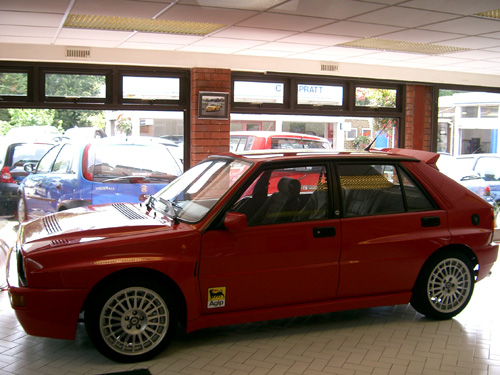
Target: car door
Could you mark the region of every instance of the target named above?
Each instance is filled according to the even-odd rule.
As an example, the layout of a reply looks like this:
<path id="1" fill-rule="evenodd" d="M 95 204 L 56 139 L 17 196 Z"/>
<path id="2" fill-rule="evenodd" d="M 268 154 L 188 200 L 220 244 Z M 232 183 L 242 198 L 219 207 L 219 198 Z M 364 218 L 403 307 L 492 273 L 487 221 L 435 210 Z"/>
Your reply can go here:
<path id="1" fill-rule="evenodd" d="M 411 291 L 414 282 L 425 260 L 433 249 L 446 245 L 451 237 L 448 229 L 446 212 L 437 207 L 419 185 L 406 171 L 391 164 L 356 163 L 356 164 L 338 164 L 338 173 L 342 190 L 343 203 L 341 264 L 338 298 L 394 293 Z M 436 239 L 441 239 L 442 243 L 438 244 Z"/>
<path id="2" fill-rule="evenodd" d="M 303 165 L 299 167 L 268 170 L 260 174 L 229 210 L 247 215 L 248 227 L 240 230 L 217 229 L 208 231 L 203 235 L 199 275 L 202 302 L 205 313 L 251 309 L 318 301 L 334 298 L 337 292 L 341 238 L 341 232 L 338 219 L 332 218 L 333 206 L 331 189 L 325 176 L 327 170 L 326 165 Z"/>

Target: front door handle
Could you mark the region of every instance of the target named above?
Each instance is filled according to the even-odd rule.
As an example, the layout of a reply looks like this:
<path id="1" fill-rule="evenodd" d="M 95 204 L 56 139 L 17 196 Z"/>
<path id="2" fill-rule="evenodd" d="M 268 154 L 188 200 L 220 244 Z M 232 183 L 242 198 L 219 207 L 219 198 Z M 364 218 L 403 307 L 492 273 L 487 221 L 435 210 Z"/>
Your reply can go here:
<path id="1" fill-rule="evenodd" d="M 333 237 L 336 235 L 336 231 L 335 227 L 317 227 L 313 229 L 313 234 L 315 238 L 332 237 Z"/>

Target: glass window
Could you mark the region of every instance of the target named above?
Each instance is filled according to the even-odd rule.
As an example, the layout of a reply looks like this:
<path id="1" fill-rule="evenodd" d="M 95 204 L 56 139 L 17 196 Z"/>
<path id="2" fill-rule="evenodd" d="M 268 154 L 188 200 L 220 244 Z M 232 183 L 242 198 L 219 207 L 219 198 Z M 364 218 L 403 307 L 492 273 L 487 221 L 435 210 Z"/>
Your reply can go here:
<path id="1" fill-rule="evenodd" d="M 36 172 L 37 174 L 41 174 L 50 173 L 51 168 L 53 164 L 54 160 L 58 153 L 60 149 L 60 146 L 56 146 L 49 150 L 40 160 L 38 164 Z"/>
<path id="2" fill-rule="evenodd" d="M 329 197 L 325 166 L 303 166 L 292 168 L 269 170 L 262 172 L 236 202 L 231 211 L 243 213 L 247 216 L 248 226 L 266 225 L 301 221 L 326 219 L 329 215 Z"/>
<path id="3" fill-rule="evenodd" d="M 498 105 L 494 106 L 481 106 L 480 109 L 480 117 L 483 118 L 498 118 L 499 109 Z"/>
<path id="4" fill-rule="evenodd" d="M 255 138 L 254 136 L 231 136 L 230 139 L 230 151 L 233 152 L 238 152 L 251 150 L 254 142 Z"/>
<path id="5" fill-rule="evenodd" d="M 15 144 L 12 153 L 12 162 L 11 166 L 16 167 L 20 166 L 21 167 L 26 163 L 32 162 L 35 163 L 42 158 L 47 151 L 52 146 L 51 144 L 33 143 L 28 143 L 24 144 Z"/>
<path id="6" fill-rule="evenodd" d="M 434 209 L 434 205 L 427 197 L 419 187 L 415 185 L 411 178 L 403 171 L 401 171 L 401 175 L 403 183 L 404 190 L 407 206 L 408 211 L 415 211 L 430 210 Z"/>
<path id="7" fill-rule="evenodd" d="M 343 104 L 343 86 L 314 85 L 300 84 L 297 87 L 297 103 L 304 105 L 315 105 L 319 106 L 323 105 L 340 106 Z"/>
<path id="8" fill-rule="evenodd" d="M 160 77 L 150 77 L 128 76 L 123 76 L 123 87 L 122 98 L 127 99 L 156 100 L 179 100 L 180 96 L 180 78 Z"/>
<path id="9" fill-rule="evenodd" d="M 234 81 L 234 102 L 251 103 L 269 103 L 284 104 L 284 83 L 280 82 L 262 82 L 240 81 Z"/>
<path id="10" fill-rule="evenodd" d="M 368 88 L 365 87 L 356 87 L 355 97 L 356 95 L 355 105 L 361 107 L 377 107 L 392 108 L 396 108 L 396 102 L 397 90 L 395 89 Z"/>
<path id="11" fill-rule="evenodd" d="M 12 73 L 2 72 L 0 75 L 0 96 L 27 96 L 28 78 L 28 73 Z"/>
<path id="12" fill-rule="evenodd" d="M 351 217 L 404 212 L 404 201 L 395 165 L 349 164 L 340 164 L 338 169 L 343 199 L 344 217 Z"/>
<path id="13" fill-rule="evenodd" d="M 462 107 L 461 108 L 461 117 L 464 118 L 477 118 L 478 116 L 478 106 L 464 106 Z"/>
<path id="14" fill-rule="evenodd" d="M 104 75 L 70 74 L 45 74 L 45 96 L 50 97 L 88 98 L 106 98 L 106 78 Z"/>
<path id="15" fill-rule="evenodd" d="M 73 147 L 70 145 L 65 145 L 61 150 L 56 158 L 56 159 L 52 168 L 52 173 L 66 174 L 69 170 L 73 158 L 75 153 Z"/>
<path id="16" fill-rule="evenodd" d="M 271 149 L 329 149 L 330 147 L 329 142 L 324 142 L 317 140 L 298 138 L 273 137 L 271 140 Z"/>

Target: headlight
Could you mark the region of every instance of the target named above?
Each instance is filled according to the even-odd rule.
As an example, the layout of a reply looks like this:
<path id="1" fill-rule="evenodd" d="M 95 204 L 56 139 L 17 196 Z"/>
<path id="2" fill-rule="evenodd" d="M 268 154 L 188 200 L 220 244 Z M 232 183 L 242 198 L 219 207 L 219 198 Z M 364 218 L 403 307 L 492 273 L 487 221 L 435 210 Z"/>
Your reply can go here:
<path id="1" fill-rule="evenodd" d="M 17 249 L 17 243 L 16 246 L 12 247 L 9 252 L 7 262 L 7 281 L 10 286 L 27 286 L 26 280 L 26 276 L 24 266 L 23 256 L 21 251 Z"/>

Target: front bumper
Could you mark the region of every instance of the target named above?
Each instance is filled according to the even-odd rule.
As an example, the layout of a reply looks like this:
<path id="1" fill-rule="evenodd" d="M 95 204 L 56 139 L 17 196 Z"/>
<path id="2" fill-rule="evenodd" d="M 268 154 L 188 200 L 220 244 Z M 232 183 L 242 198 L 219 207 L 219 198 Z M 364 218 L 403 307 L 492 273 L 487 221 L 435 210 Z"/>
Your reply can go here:
<path id="1" fill-rule="evenodd" d="M 81 308 L 86 297 L 89 291 L 84 289 L 43 289 L 24 287 L 19 281 L 18 270 L 23 269 L 18 267 L 18 261 L 17 252 L 11 248 L 7 262 L 7 280 L 9 296 L 12 308 L 14 309 L 18 320 L 28 335 L 71 340 L 75 338 L 76 328 Z"/>

